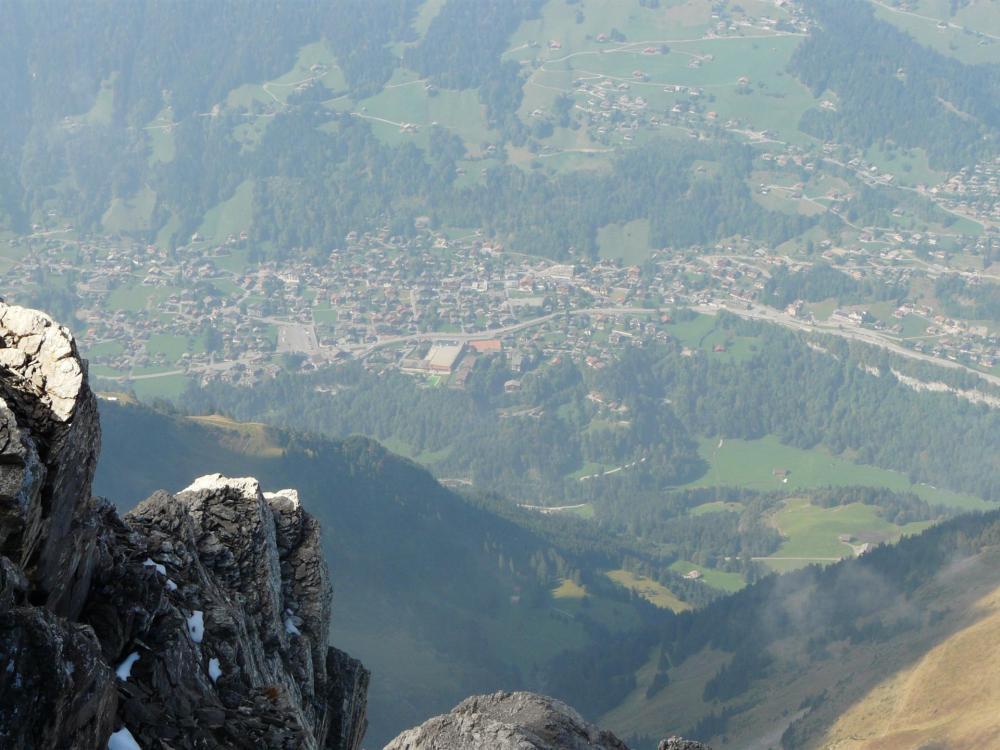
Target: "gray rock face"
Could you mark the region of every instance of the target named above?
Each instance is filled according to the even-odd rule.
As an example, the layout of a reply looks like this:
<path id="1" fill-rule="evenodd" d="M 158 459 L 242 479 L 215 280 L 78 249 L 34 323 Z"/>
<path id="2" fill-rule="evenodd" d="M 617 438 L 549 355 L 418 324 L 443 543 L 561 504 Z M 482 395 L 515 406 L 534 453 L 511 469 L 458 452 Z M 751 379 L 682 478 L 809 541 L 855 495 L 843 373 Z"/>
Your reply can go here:
<path id="1" fill-rule="evenodd" d="M 107 503 L 89 495 L 101 439 L 96 404 L 71 335 L 42 314 L 0 303 L 0 748 L 106 748 L 111 733 L 125 728 L 143 750 L 194 748 L 274 748 L 358 750 L 364 733 L 368 674 L 359 662 L 328 646 L 332 591 L 322 554 L 319 524 L 301 509 L 292 489 L 265 495 L 255 480 L 205 476 L 177 495 L 157 493 L 121 519 Z"/>
<path id="2" fill-rule="evenodd" d="M 0 487 L 0 552 L 19 555 L 17 561 L 31 581 L 33 601 L 44 604 L 56 614 L 72 618 L 78 615 L 93 572 L 94 529 L 88 520 L 89 491 L 100 447 L 100 432 L 95 398 L 87 385 L 85 368 L 70 333 L 42 313 L 0 303 L 0 463 L 4 469 Z"/>
<path id="3" fill-rule="evenodd" d="M 710 748 L 702 743 L 683 739 L 678 737 L 671 737 L 661 741 L 658 745 L 658 750 L 710 750 Z"/>
<path id="4" fill-rule="evenodd" d="M 520 692 L 499 692 L 489 695 L 472 697 L 464 701 L 447 714 L 431 719 L 419 727 L 404 732 L 386 746 L 385 750 L 628 750 L 627 746 L 614 735 L 587 722 L 574 710 L 562 702 L 536 694 Z M 660 750 L 710 750 L 703 745 L 673 738 L 660 742 Z"/>

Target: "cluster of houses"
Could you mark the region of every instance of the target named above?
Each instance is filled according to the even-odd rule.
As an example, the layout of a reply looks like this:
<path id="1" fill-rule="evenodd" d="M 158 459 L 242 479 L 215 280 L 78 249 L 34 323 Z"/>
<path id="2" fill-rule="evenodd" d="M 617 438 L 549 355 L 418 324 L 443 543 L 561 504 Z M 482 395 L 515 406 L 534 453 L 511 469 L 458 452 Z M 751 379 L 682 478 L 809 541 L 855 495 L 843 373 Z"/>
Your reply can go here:
<path id="1" fill-rule="evenodd" d="M 946 207 L 959 213 L 972 216 L 990 222 L 1000 222 L 1000 158 L 990 162 L 977 164 L 970 168 L 963 168 L 942 183 L 931 188 L 928 192 L 936 197 Z"/>

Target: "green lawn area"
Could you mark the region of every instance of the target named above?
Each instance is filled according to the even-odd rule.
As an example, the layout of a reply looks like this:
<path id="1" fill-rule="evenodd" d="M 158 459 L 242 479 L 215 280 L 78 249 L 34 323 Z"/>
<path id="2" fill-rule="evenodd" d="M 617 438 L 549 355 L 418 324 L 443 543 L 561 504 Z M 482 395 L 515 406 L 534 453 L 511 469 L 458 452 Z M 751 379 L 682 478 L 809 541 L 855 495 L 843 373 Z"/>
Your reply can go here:
<path id="1" fill-rule="evenodd" d="M 921 149 L 906 150 L 898 148 L 888 153 L 877 145 L 869 148 L 865 157 L 882 171 L 895 175 L 897 183 L 906 186 L 915 186 L 919 184 L 924 184 L 930 186 L 938 184 L 946 177 L 946 173 L 933 170 L 929 165 L 926 153 Z"/>
<path id="2" fill-rule="evenodd" d="M 690 320 L 673 324 L 668 327 L 669 333 L 683 344 L 692 348 L 698 348 L 703 340 L 715 329 L 716 317 L 707 315 L 700 315 Z"/>
<path id="3" fill-rule="evenodd" d="M 680 560 L 673 563 L 670 567 L 674 572 L 684 575 L 693 570 L 698 570 L 702 575 L 701 580 L 711 587 L 731 593 L 741 589 L 747 585 L 740 574 L 721 571 L 684 560 Z"/>
<path id="4" fill-rule="evenodd" d="M 553 598 L 557 600 L 568 599 L 581 599 L 587 595 L 586 588 L 570 579 L 566 578 L 560 581 L 559 585 L 555 587 L 552 591 Z"/>
<path id="5" fill-rule="evenodd" d="M 110 311 L 121 310 L 136 312 L 149 307 L 155 307 L 177 290 L 170 287 L 149 287 L 137 283 L 131 286 L 115 288 L 109 295 L 105 304 L 105 308 Z"/>
<path id="6" fill-rule="evenodd" d="M 124 347 L 119 341 L 108 341 L 91 345 L 82 350 L 82 355 L 86 358 L 93 358 L 105 356 L 118 356 L 124 352 Z"/>
<path id="7" fill-rule="evenodd" d="M 742 512 L 744 505 L 738 502 L 714 501 L 699 505 L 689 510 L 688 515 L 695 516 L 705 515 L 709 513 L 726 512 Z"/>
<path id="8" fill-rule="evenodd" d="M 182 225 L 180 218 L 176 214 L 173 213 L 157 234 L 155 244 L 161 248 L 169 246 L 172 241 L 176 241 L 179 244 L 184 244 L 181 238 L 177 237 Z"/>
<path id="9" fill-rule="evenodd" d="M 206 213 L 202 224 L 199 228 L 198 232 L 206 241 L 214 243 L 222 243 L 231 235 L 238 235 L 242 231 L 248 231 L 252 223 L 252 205 L 254 184 L 252 180 L 245 180 L 236 189 L 231 197 L 211 209 Z"/>
<path id="10" fill-rule="evenodd" d="M 172 364 L 176 362 L 182 355 L 188 351 L 188 338 L 184 336 L 168 334 L 153 334 L 146 344 L 146 351 L 151 356 L 158 354 L 164 354 L 168 363 Z"/>
<path id="11" fill-rule="evenodd" d="M 394 437 L 387 438 L 375 438 L 384 446 L 389 450 L 419 463 L 426 465 L 431 465 L 442 460 L 447 457 L 451 450 L 450 445 L 438 451 L 430 451 L 418 452 L 401 440 Z"/>
<path id="12" fill-rule="evenodd" d="M 923 336 L 930 324 L 929 320 L 920 315 L 905 315 L 901 322 L 903 327 L 902 336 L 907 337 Z"/>
<path id="13" fill-rule="evenodd" d="M 276 79 L 258 84 L 245 84 L 231 91 L 226 100 L 226 105 L 231 108 L 249 108 L 255 104 L 269 106 L 284 106 L 290 94 L 294 92 L 297 86 L 308 83 L 310 79 L 314 79 L 332 91 L 338 91 L 346 88 L 346 82 L 333 54 L 323 41 L 307 44 L 299 50 L 297 61 L 291 70 Z M 311 70 L 313 65 L 323 65 L 327 70 L 322 76 Z"/>
<path id="14" fill-rule="evenodd" d="M 837 304 L 835 300 L 829 300 L 822 302 L 807 304 L 806 307 L 813 315 L 818 320 L 823 321 L 827 320 L 836 308 Z"/>
<path id="15" fill-rule="evenodd" d="M 459 91 L 442 89 L 432 95 L 414 73 L 397 82 L 391 82 L 376 95 L 356 103 L 352 110 L 369 122 L 377 135 L 392 144 L 411 141 L 424 148 L 428 145 L 428 130 L 435 124 L 452 131 L 462 138 L 470 152 L 478 152 L 481 143 L 496 140 L 498 134 L 487 126 L 484 111 L 477 92 L 473 89 Z M 414 133 L 400 133 L 402 123 L 416 124 L 419 129 Z"/>
<path id="16" fill-rule="evenodd" d="M 730 360 L 742 361 L 752 356 L 756 339 L 752 337 L 740 337 L 718 326 L 718 317 L 709 315 L 700 315 L 690 320 L 673 324 L 668 327 L 668 332 L 684 345 L 692 349 L 699 349 L 708 353 L 712 356 Z M 716 346 L 724 347 L 724 352 L 715 351 Z"/>
<path id="17" fill-rule="evenodd" d="M 676 597 L 670 590 L 657 581 L 633 573 L 622 569 L 609 571 L 605 574 L 613 581 L 637 593 L 656 606 L 676 612 L 681 612 L 691 609 L 690 605 Z"/>
<path id="18" fill-rule="evenodd" d="M 107 231 L 113 233 L 149 230 L 151 223 L 152 215 L 156 205 L 157 194 L 148 185 L 144 185 L 132 198 L 114 198 L 101 220 L 102 224 Z"/>
<path id="19" fill-rule="evenodd" d="M 187 376 L 180 374 L 162 377 L 133 380 L 130 384 L 137 397 L 143 400 L 149 400 L 155 398 L 175 399 L 181 396 L 185 390 L 189 381 Z"/>
<path id="20" fill-rule="evenodd" d="M 102 80 L 91 109 L 87 113 L 66 119 L 75 124 L 92 125 L 108 125 L 112 122 L 114 111 L 114 86 L 119 72 L 114 72 L 106 79 Z"/>
<path id="21" fill-rule="evenodd" d="M 173 132 L 175 125 L 172 107 L 168 105 L 148 124 L 145 131 L 149 140 L 151 152 L 148 161 L 152 165 L 172 162 L 176 155 L 175 137 Z"/>
<path id="22" fill-rule="evenodd" d="M 620 259 L 627 265 L 637 265 L 649 258 L 650 253 L 649 234 L 650 228 L 648 219 L 639 219 L 623 224 L 618 223 L 606 225 L 598 230 L 597 238 L 599 249 L 599 253 L 602 258 Z"/>
<path id="23" fill-rule="evenodd" d="M 806 450 L 784 445 L 773 435 L 757 440 L 701 438 L 699 451 L 710 467 L 705 475 L 686 486 L 691 487 L 722 486 L 740 486 L 761 491 L 778 490 L 792 492 L 796 490 L 829 486 L 876 486 L 904 492 L 913 492 L 929 502 L 967 510 L 981 510 L 993 507 L 980 498 L 935 488 L 922 484 L 912 485 L 904 474 L 850 461 L 833 455 L 821 448 Z M 789 471 L 786 482 L 772 474 L 776 468 Z"/>
<path id="24" fill-rule="evenodd" d="M 335 324 L 338 319 L 338 315 L 337 310 L 328 308 L 313 308 L 312 312 L 314 321 L 318 324 Z"/>
<path id="25" fill-rule="evenodd" d="M 802 558 L 793 560 L 767 560 L 766 564 L 780 571 L 808 565 L 811 561 L 824 562 L 853 555 L 852 546 L 839 540 L 839 535 L 850 535 L 853 539 L 852 544 L 894 542 L 902 535 L 918 533 L 930 526 L 930 522 L 913 523 L 900 527 L 882 518 L 874 506 L 857 503 L 829 508 L 824 508 L 811 504 L 807 498 L 790 498 L 772 518 L 772 523 L 787 539 L 771 557 L 776 558 Z"/>
<path id="26" fill-rule="evenodd" d="M 638 615 L 628 604 L 595 596 L 576 584 L 567 585 L 563 582 L 553 590 L 553 600 L 549 606 L 531 608 L 524 601 L 509 605 L 503 604 L 493 613 L 484 616 L 478 622 L 486 640 L 500 657 L 526 671 L 564 650 L 583 647 L 591 638 L 582 619 L 587 618 L 599 623 L 613 632 L 623 632 L 637 627 L 640 623 Z"/>
<path id="27" fill-rule="evenodd" d="M 620 3 L 546 3 L 539 17 L 525 22 L 511 37 L 505 59 L 519 61 L 529 73 L 518 115 L 527 123 L 536 109 L 551 114 L 557 96 L 571 94 L 580 106 L 587 106 L 587 96 L 575 92 L 574 81 L 580 79 L 594 81 L 598 75 L 630 84 L 630 96 L 642 95 L 652 112 L 664 112 L 689 95 L 663 91 L 669 83 L 701 88 L 704 108 L 718 113 L 720 123 L 735 119 L 741 127 L 759 131 L 766 129 L 791 142 L 806 143 L 811 140 L 796 127 L 803 113 L 817 103 L 809 91 L 786 70 L 801 37 L 746 30 L 746 36 L 704 37 L 713 22 L 710 4 L 669 1 L 652 8 Z M 541 142 L 556 149 L 599 147 L 603 144 L 587 142 L 586 127 L 572 136 L 577 142 L 569 147 L 558 134 Z M 627 39 L 627 43 L 598 43 L 597 36 L 619 29 Z M 745 11 L 753 15 L 784 16 L 784 11 L 768 6 Z M 636 142 L 669 135 L 642 131 Z M 746 74 L 752 78 L 750 87 L 738 87 L 738 79 Z M 632 74 L 641 70 L 649 79 L 640 82 Z M 670 49 L 665 55 L 659 50 L 663 44 Z M 738 18 L 745 10 L 732 8 Z M 550 40 L 558 43 L 558 49 L 549 47 Z M 646 47 L 653 47 L 655 54 L 646 54 Z M 558 166 L 573 169 L 570 162 Z"/>
<path id="28" fill-rule="evenodd" d="M 909 5 L 916 6 L 915 14 L 900 12 L 906 8 L 891 9 L 877 3 L 873 4 L 876 16 L 900 28 L 921 44 L 968 64 L 1000 63 L 1000 41 L 980 36 L 973 32 L 1000 33 L 995 3 L 985 0 L 973 0 L 969 2 L 955 3 L 950 0 L 920 0 Z M 940 28 L 937 21 L 945 21 L 961 28 Z"/>

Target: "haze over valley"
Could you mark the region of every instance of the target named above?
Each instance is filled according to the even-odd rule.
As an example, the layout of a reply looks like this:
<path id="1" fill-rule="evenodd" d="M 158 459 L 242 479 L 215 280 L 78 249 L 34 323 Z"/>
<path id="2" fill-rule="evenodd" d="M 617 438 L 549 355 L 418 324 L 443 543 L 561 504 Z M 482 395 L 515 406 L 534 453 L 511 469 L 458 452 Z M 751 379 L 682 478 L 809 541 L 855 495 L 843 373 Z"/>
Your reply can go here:
<path id="1" fill-rule="evenodd" d="M 0 580 L 0 658 L 21 648 L 2 640 L 8 609 L 92 631 L 110 674 L 137 655 L 74 720 L 103 747 L 124 726 L 142 749 L 301 740 L 303 747 L 504 747 L 493 722 L 512 715 L 502 740 L 544 748 L 572 747 L 539 725 L 590 737 L 585 747 L 684 750 L 663 740 L 676 734 L 721 750 L 955 750 L 1000 747 L 996 681 L 1000 468 L 1000 12 L 990 0 L 302 0 L 290 3 L 14 0 L 0 7 L 0 133 L 1 396 L 11 417 L 11 467 L 39 458 L 51 478 L 78 459 L 87 467 L 73 506 L 53 478 L 28 503 L 31 470 L 18 471 L 0 516 L 0 554 L 11 566 Z M 239 725 L 157 698 L 165 681 L 203 658 L 206 676 L 178 691 L 193 706 L 202 697 Z M 171 625 L 208 611 L 210 638 L 200 650 L 175 646 Z M 59 502 L 72 505 L 74 559 L 42 557 L 60 544 Z M 64 387 L 35 339 L 52 341 L 76 379 Z M 110 612 L 134 594 L 146 613 L 119 623 Z M 162 602 L 149 591 L 159 564 L 174 587 Z M 58 567 L 80 590 L 59 595 L 48 588 Z M 88 487 L 100 446 L 93 491 L 117 509 L 95 510 Z M 288 578 L 289 565 L 309 567 L 307 589 Z M 256 588 L 283 603 L 255 606 L 245 598 Z M 25 694 L 0 675 L 0 702 Z"/>

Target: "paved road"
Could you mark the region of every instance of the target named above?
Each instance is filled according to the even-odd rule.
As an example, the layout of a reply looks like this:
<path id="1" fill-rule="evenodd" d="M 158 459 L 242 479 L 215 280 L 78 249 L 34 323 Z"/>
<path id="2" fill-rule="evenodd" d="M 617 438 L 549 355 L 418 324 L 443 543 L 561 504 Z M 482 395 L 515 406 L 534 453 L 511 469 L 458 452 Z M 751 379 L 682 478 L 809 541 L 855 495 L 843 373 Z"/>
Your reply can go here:
<path id="1" fill-rule="evenodd" d="M 961 369 L 980 377 L 993 385 L 1000 386 L 1000 377 L 980 371 L 960 363 L 911 350 L 873 331 L 857 327 L 824 323 L 807 323 L 796 319 L 780 311 L 754 304 L 748 309 L 741 307 L 696 305 L 691 308 L 702 314 L 716 315 L 721 310 L 746 318 L 766 321 L 799 331 L 818 332 L 834 335 L 883 348 L 905 357 L 952 369 Z M 351 353 L 363 358 L 380 348 L 404 343 L 437 340 L 450 340 L 465 342 L 498 337 L 537 326 L 566 314 L 561 311 L 516 324 L 477 333 L 444 334 L 440 333 L 424 333 L 387 337 L 373 344 L 355 347 Z M 573 310 L 570 314 L 650 314 L 656 311 L 648 308 L 626 307 L 595 307 Z"/>
<path id="2" fill-rule="evenodd" d="M 623 307 L 606 307 L 604 308 L 585 308 L 551 313 L 523 322 L 502 327 L 474 333 L 450 333 L 434 332 L 385 337 L 372 344 L 355 346 L 351 349 L 352 353 L 362 358 L 367 356 L 377 349 L 404 343 L 427 341 L 447 341 L 466 342 L 494 338 L 534 327 L 567 314 L 653 314 L 655 310 L 647 308 Z"/>
<path id="3" fill-rule="evenodd" d="M 951 369 L 961 369 L 980 377 L 993 385 L 1000 386 L 1000 377 L 977 370 L 961 363 L 914 351 L 894 342 L 874 331 L 852 326 L 823 323 L 810 324 L 796 319 L 780 311 L 755 305 L 748 309 L 737 307 L 715 307 L 695 306 L 696 311 L 707 314 L 715 314 L 721 309 L 745 318 L 764 320 L 797 330 L 819 332 L 830 334 L 880 347 L 909 358 L 928 362 L 935 365 Z"/>
<path id="4" fill-rule="evenodd" d="M 914 351 L 894 342 L 874 331 L 853 326 L 821 323 L 805 323 L 777 310 L 756 305 L 750 307 L 715 305 L 694 305 L 691 309 L 703 314 L 716 315 L 722 310 L 744 318 L 761 320 L 799 331 L 825 333 L 881 347 L 901 356 L 951 369 L 960 369 L 978 376 L 992 385 L 1000 386 L 1000 377 L 980 371 L 960 363 Z M 424 341 L 445 340 L 465 342 L 498 337 L 535 327 L 567 314 L 567 311 L 559 311 L 519 323 L 476 333 L 423 333 L 385 337 L 372 344 L 355 346 L 350 349 L 351 354 L 361 359 L 384 347 Z M 628 307 L 594 307 L 571 310 L 568 314 L 608 315 L 625 314 L 651 314 L 656 311 L 650 308 Z M 235 363 L 225 362 L 191 369 L 192 372 L 227 369 Z M 135 376 L 130 379 L 149 379 L 174 375 L 183 373 L 176 371 Z M 293 349 L 312 353 L 319 350 L 314 331 L 310 331 L 312 348 Z M 310 327 L 274 320 L 277 325 L 299 330 Z M 120 376 L 112 380 L 127 380 L 128 376 Z"/>

